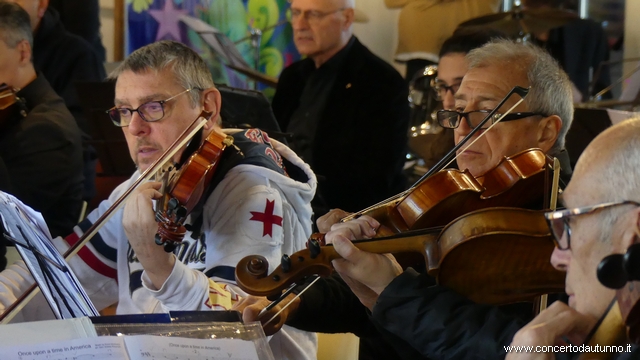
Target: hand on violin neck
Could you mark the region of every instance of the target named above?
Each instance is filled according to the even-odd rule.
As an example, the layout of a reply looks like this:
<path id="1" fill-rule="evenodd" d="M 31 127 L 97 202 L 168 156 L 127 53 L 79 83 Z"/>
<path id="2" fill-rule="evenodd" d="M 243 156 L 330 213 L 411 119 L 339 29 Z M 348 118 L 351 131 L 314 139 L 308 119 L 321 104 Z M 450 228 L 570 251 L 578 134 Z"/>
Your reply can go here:
<path id="1" fill-rule="evenodd" d="M 282 300 L 282 301 L 258 318 L 258 316 L 265 307 L 271 303 L 266 297 L 250 296 L 243 298 L 238 302 L 234 304 L 231 310 L 242 312 L 242 318 L 244 323 L 259 321 L 263 324 L 268 321 L 285 306 L 288 306 L 272 321 L 263 326 L 263 330 L 267 336 L 273 335 L 280 330 L 287 320 L 293 317 L 299 306 L 301 298 L 295 298 L 296 294 L 290 294 Z M 291 305 L 286 305 L 291 302 Z"/>
<path id="2" fill-rule="evenodd" d="M 154 238 L 158 228 L 153 207 L 153 200 L 158 199 L 161 195 L 159 191 L 162 183 L 154 182 L 150 182 L 140 185 L 131 195 L 124 206 L 122 222 L 123 227 L 133 251 L 151 281 L 156 289 L 160 289 L 173 270 L 175 262 L 175 256 L 164 251 L 163 247 L 156 245 Z"/>
<path id="3" fill-rule="evenodd" d="M 331 230 L 325 234 L 325 240 L 327 244 L 331 244 L 334 240 L 339 238 L 349 240 L 353 240 L 370 239 L 376 235 L 376 230 L 380 227 L 380 223 L 372 217 L 364 215 L 359 218 L 342 223 L 336 223 L 331 226 Z"/>
<path id="4" fill-rule="evenodd" d="M 512 341 L 511 346 L 564 346 L 569 345 L 564 339 L 568 339 L 572 345 L 579 346 L 584 343 L 591 329 L 595 326 L 597 319 L 579 312 L 560 301 L 556 301 L 537 316 L 528 324 L 517 332 Z M 555 359 L 554 353 L 509 353 L 506 358 L 507 360 L 524 359 Z"/>
<path id="5" fill-rule="evenodd" d="M 373 295 L 364 288 L 367 288 L 375 294 L 375 298 L 387 287 L 390 282 L 403 272 L 402 268 L 391 254 L 377 254 L 361 251 L 350 241 L 342 237 L 334 238 L 333 245 L 336 251 L 342 258 L 333 260 L 332 262 L 333 266 L 358 297 L 365 306 L 373 306 L 375 299 L 369 299 Z"/>
<path id="6" fill-rule="evenodd" d="M 331 209 L 329 212 L 319 218 L 316 222 L 319 232 L 326 233 L 330 231 L 332 225 L 339 223 L 341 219 L 351 214 L 341 209 Z"/>

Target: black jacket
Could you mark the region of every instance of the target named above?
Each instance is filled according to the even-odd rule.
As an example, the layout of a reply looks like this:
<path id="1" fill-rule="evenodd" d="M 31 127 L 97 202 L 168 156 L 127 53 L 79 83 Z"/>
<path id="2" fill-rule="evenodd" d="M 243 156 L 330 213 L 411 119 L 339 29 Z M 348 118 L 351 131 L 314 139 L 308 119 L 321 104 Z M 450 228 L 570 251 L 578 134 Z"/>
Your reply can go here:
<path id="1" fill-rule="evenodd" d="M 26 102 L 26 117 L 20 116 L 11 127 L 3 129 L 0 133 L 0 157 L 4 163 L 10 184 L 10 189 L 0 189 L 9 192 L 26 204 L 42 214 L 53 237 L 70 235 L 78 221 L 82 204 L 83 177 L 82 164 L 81 132 L 62 100 L 53 90 L 40 73 L 37 78 L 16 94 Z"/>
<path id="2" fill-rule="evenodd" d="M 103 64 L 99 61 L 98 57 L 89 44 L 83 39 L 67 31 L 62 24 L 56 9 L 48 8 L 41 20 L 40 24 L 34 35 L 33 61 L 36 70 L 42 73 L 56 93 L 63 98 L 67 107 L 77 121 L 79 126 L 85 133 L 90 134 L 89 127 L 77 94 L 75 83 L 82 81 L 102 81 L 106 76 Z"/>
<path id="3" fill-rule="evenodd" d="M 34 35 L 33 63 L 37 71 L 41 72 L 51 85 L 54 90 L 64 101 L 83 133 L 83 165 L 85 178 L 83 198 L 89 201 L 95 193 L 95 170 L 97 155 L 95 150 L 90 144 L 91 125 L 86 117 L 76 89 L 76 82 L 98 82 L 104 80 L 106 76 L 104 67 L 98 56 L 89 43 L 80 37 L 69 32 L 65 29 L 56 10 L 50 6 L 45 13 Z"/>
<path id="4" fill-rule="evenodd" d="M 409 114 L 407 98 L 408 90 L 401 76 L 394 68 L 372 53 L 355 38 L 326 102 L 326 107 L 320 117 L 313 145 L 313 159 L 311 167 L 318 176 L 318 194 L 324 201 L 326 209 L 339 208 L 349 211 L 358 211 L 400 192 L 406 187 L 402 169 L 405 161 Z M 272 104 L 273 110 L 282 130 L 286 130 L 292 115 L 298 107 L 308 74 L 304 69 L 314 68 L 311 58 L 289 65 L 281 74 Z"/>
<path id="5" fill-rule="evenodd" d="M 102 43 L 100 32 L 100 7 L 99 0 L 50 0 L 49 6 L 55 8 L 60 15 L 61 21 L 68 31 L 81 37 L 87 41 L 92 47 L 98 56 L 100 62 L 106 62 L 106 51 Z M 82 22 L 77 20 L 82 18 Z"/>

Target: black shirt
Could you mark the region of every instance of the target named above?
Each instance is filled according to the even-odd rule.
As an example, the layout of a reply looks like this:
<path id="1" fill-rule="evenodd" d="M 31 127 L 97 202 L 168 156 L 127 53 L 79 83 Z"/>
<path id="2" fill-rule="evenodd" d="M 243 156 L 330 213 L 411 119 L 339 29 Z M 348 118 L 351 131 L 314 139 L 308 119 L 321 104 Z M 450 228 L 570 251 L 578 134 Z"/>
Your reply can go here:
<path id="1" fill-rule="evenodd" d="M 0 157 L 4 161 L 11 188 L 7 191 L 35 210 L 41 212 L 53 237 L 69 235 L 78 221 L 81 207 L 83 186 L 81 132 L 62 100 L 53 90 L 45 78 L 40 73 L 37 78 L 16 94 L 26 105 L 26 116 L 21 115 L 17 122 L 11 127 L 0 132 Z"/>
<path id="2" fill-rule="evenodd" d="M 299 106 L 294 112 L 287 127 L 286 131 L 293 134 L 293 138 L 289 144 L 292 150 L 313 168 L 312 150 L 318 122 L 321 121 L 321 115 L 323 110 L 327 104 L 327 101 L 332 90 L 338 74 L 353 43 L 355 38 L 353 36 L 345 47 L 337 53 L 326 62 L 316 69 L 312 62 L 307 63 L 303 70 L 305 79 L 305 85 L 300 98 Z"/>

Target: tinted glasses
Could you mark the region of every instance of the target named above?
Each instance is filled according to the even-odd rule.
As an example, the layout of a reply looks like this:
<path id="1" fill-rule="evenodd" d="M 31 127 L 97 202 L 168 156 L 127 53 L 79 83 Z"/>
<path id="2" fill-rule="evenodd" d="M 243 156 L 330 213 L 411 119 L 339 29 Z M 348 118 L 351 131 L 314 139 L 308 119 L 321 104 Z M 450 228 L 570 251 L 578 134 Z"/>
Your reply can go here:
<path id="1" fill-rule="evenodd" d="M 161 120 L 165 116 L 164 107 L 165 104 L 183 94 L 184 94 L 197 89 L 191 88 L 179 93 L 164 100 L 158 101 L 152 101 L 145 103 L 134 109 L 122 107 L 114 107 L 106 111 L 114 124 L 119 127 L 124 127 L 129 126 L 134 112 L 138 112 L 142 120 L 148 122 L 152 122 Z"/>

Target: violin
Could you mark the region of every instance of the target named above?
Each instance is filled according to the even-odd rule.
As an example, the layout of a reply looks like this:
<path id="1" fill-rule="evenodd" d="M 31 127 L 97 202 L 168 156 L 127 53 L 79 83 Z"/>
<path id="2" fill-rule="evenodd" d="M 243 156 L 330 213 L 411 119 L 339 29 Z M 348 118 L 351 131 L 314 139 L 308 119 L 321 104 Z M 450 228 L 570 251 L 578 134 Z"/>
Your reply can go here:
<path id="1" fill-rule="evenodd" d="M 376 253 L 418 252 L 425 258 L 428 273 L 442 285 L 449 287 L 476 302 L 488 304 L 503 304 L 520 301 L 528 301 L 542 294 L 564 291 L 565 274 L 553 268 L 549 261 L 554 245 L 542 211 L 513 208 L 489 208 L 471 212 L 455 220 L 443 228 L 435 228 L 403 233 L 381 238 L 356 241 L 352 243 L 361 250 Z M 307 249 L 282 257 L 281 264 L 268 275 L 269 263 L 264 257 L 257 255 L 248 256 L 240 260 L 236 268 L 236 283 L 242 289 L 252 295 L 273 297 L 278 295 L 291 284 L 297 283 L 307 276 L 316 274 L 327 277 L 332 271 L 331 261 L 340 257 L 331 245 L 323 245 L 312 239 Z"/>
<path id="2" fill-rule="evenodd" d="M 162 169 L 165 163 L 174 157 L 180 150 L 184 148 L 187 144 L 206 123 L 211 114 L 204 110 L 180 135 L 157 160 L 152 163 L 133 183 L 93 224 L 90 228 L 86 230 L 80 239 L 63 254 L 65 261 L 78 253 L 81 249 L 122 206 L 137 187 L 144 182 L 148 181 Z M 35 283 L 23 293 L 23 295 L 3 312 L 0 316 L 0 323 L 5 324 L 10 322 L 15 316 L 37 293 L 38 288 Z"/>
<path id="3" fill-rule="evenodd" d="M 4 83 L 0 85 L 0 132 L 10 127 L 13 123 L 26 116 L 26 109 L 22 100 L 16 95 L 18 91 Z"/>
<path id="4" fill-rule="evenodd" d="M 204 192 L 207 188 L 213 176 L 225 149 L 233 144 L 233 137 L 214 130 L 207 137 L 197 149 L 180 166 L 179 171 L 172 176 L 165 188 L 162 198 L 157 202 L 156 211 L 156 220 L 158 224 L 158 231 L 155 237 L 156 244 L 163 246 L 166 252 L 172 252 L 184 237 L 186 230 L 184 223 L 187 217 L 199 202 Z"/>
<path id="5" fill-rule="evenodd" d="M 539 149 L 529 149 L 512 156 L 503 158 L 498 165 L 479 177 L 473 177 L 467 170 L 445 169 L 424 180 L 402 197 L 382 205 L 372 207 L 356 214 L 370 215 L 383 225 L 378 235 L 385 236 L 410 230 L 414 230 L 446 225 L 455 219 L 469 212 L 484 208 L 503 206 L 543 209 L 548 201 L 548 184 L 550 180 L 550 166 L 552 159 Z M 342 220 L 349 220 L 351 216 Z"/>

